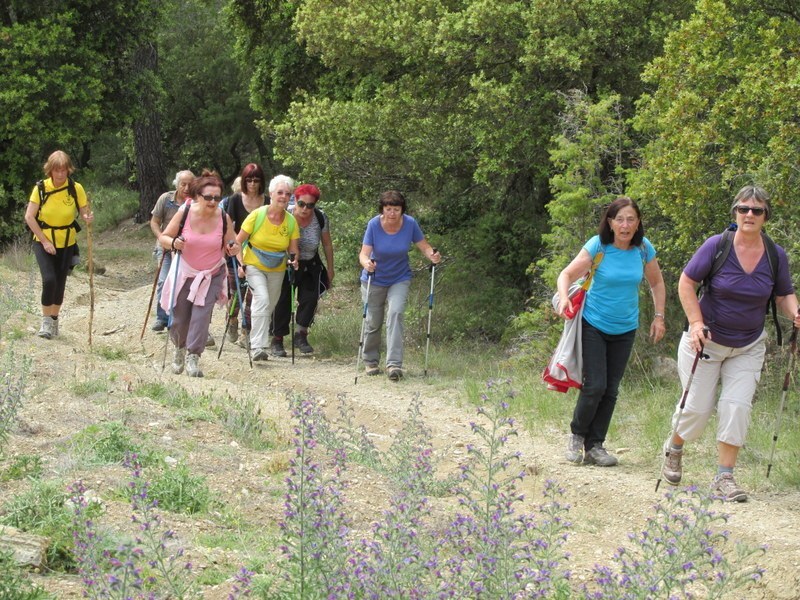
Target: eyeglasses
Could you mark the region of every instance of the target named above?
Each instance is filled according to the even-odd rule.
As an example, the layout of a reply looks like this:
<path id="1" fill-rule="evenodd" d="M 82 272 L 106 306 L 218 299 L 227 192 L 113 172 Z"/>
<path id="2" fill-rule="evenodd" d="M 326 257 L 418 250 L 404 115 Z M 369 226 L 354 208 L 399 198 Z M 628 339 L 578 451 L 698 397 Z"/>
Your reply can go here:
<path id="1" fill-rule="evenodd" d="M 306 202 L 298 199 L 296 203 L 298 207 L 303 208 L 308 208 L 312 209 L 316 206 L 316 202 Z"/>
<path id="2" fill-rule="evenodd" d="M 630 225 L 634 224 L 638 221 L 638 217 L 615 217 L 613 220 L 616 224 L 621 225 L 626 223 Z"/>
<path id="3" fill-rule="evenodd" d="M 223 198 L 219 195 L 212 195 L 200 194 L 201 197 L 208 202 L 218 202 Z"/>
<path id="4" fill-rule="evenodd" d="M 245 180 L 246 182 L 251 183 L 256 182 L 260 182 L 262 178 L 258 177 L 246 177 Z"/>
<path id="5" fill-rule="evenodd" d="M 762 216 L 766 211 L 766 209 L 762 207 L 755 207 L 742 205 L 738 205 L 733 209 L 737 212 L 742 215 L 746 215 L 748 212 L 752 212 L 754 216 Z"/>

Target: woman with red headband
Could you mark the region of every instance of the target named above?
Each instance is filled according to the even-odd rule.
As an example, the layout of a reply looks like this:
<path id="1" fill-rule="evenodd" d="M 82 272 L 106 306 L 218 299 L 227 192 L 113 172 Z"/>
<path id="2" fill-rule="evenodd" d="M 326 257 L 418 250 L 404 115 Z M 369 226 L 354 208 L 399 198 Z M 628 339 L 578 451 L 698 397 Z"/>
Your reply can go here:
<path id="1" fill-rule="evenodd" d="M 313 353 L 314 349 L 308 341 L 308 330 L 313 322 L 322 284 L 327 288 L 331 286 L 335 274 L 333 250 L 328 217 L 317 206 L 321 195 L 318 186 L 311 184 L 302 184 L 294 190 L 295 204 L 290 210 L 300 228 L 299 249 L 299 267 L 294 276 L 297 304 L 296 320 L 297 328 L 292 343 L 301 353 L 308 354 Z M 285 357 L 286 353 L 283 343 L 283 337 L 289 333 L 291 310 L 291 286 L 288 272 L 284 280 L 280 298 L 276 307 L 272 322 L 271 352 L 274 356 Z M 326 274 L 319 252 L 320 241 L 323 247 L 327 269 Z"/>

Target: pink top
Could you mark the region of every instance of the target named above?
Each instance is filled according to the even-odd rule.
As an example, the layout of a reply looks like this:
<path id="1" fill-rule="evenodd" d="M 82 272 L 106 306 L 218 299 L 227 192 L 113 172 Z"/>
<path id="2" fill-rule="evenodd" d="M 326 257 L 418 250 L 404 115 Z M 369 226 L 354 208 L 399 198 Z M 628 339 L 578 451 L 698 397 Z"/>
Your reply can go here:
<path id="1" fill-rule="evenodd" d="M 205 234 L 201 234 L 194 232 L 191 225 L 193 216 L 190 212 L 186 220 L 182 234 L 186 243 L 182 252 L 182 260 L 188 263 L 195 270 L 208 270 L 219 264 L 223 256 L 222 223 L 221 213 L 219 209 L 216 218 L 216 226 L 212 232 Z"/>
<path id="2" fill-rule="evenodd" d="M 187 218 L 181 235 L 186 242 L 184 250 L 173 258 L 170 271 L 164 283 L 161 299 L 161 304 L 165 311 L 170 311 L 173 294 L 173 281 L 175 281 L 174 296 L 178 294 L 187 280 L 192 279 L 188 300 L 194 304 L 201 306 L 205 305 L 209 287 L 213 276 L 225 262 L 223 256 L 222 241 L 222 218 L 217 218 L 217 225 L 211 233 L 200 234 L 192 230 L 191 225 L 192 216 L 191 212 Z M 218 304 L 223 305 L 227 302 L 227 285 L 223 285 L 216 300 Z M 176 280 L 175 270 L 179 266 Z"/>

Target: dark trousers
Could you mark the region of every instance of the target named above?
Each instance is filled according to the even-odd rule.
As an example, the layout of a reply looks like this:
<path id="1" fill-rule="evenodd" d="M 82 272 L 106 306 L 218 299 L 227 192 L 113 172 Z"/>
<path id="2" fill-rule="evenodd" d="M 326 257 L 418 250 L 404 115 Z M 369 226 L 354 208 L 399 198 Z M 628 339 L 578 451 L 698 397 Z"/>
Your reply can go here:
<path id="1" fill-rule="evenodd" d="M 228 307 L 228 316 L 231 321 L 235 323 L 239 316 L 240 309 L 236 281 L 236 276 L 233 271 L 234 267 L 234 259 L 228 258 L 226 262 L 227 268 L 227 275 L 228 293 L 229 297 L 233 303 L 233 308 Z M 244 304 L 244 318 L 242 321 L 242 329 L 250 331 L 251 315 L 252 293 L 248 285 L 245 277 L 240 277 L 239 286 L 243 296 L 241 299 Z"/>
<path id="2" fill-rule="evenodd" d="M 619 388 L 634 343 L 636 330 L 617 335 L 606 334 L 582 320 L 582 347 L 583 369 L 582 386 L 574 412 L 571 427 L 572 433 L 584 437 L 587 451 L 596 445 L 604 443 L 615 407 Z"/>
<path id="3" fill-rule="evenodd" d="M 66 282 L 72 263 L 72 259 L 76 245 L 56 249 L 56 255 L 49 255 L 38 241 L 33 243 L 33 251 L 39 267 L 42 279 L 42 285 L 41 302 L 42 306 L 63 305 Z"/>
<path id="4" fill-rule="evenodd" d="M 319 281 L 321 268 L 309 262 L 301 261 L 299 272 L 295 273 L 297 312 L 295 316 L 295 321 L 300 327 L 307 328 L 312 325 L 319 298 Z M 281 337 L 289 334 L 290 330 L 291 310 L 291 287 L 289 281 L 288 269 L 283 282 L 280 298 L 275 309 L 272 320 L 270 330 L 271 335 Z"/>

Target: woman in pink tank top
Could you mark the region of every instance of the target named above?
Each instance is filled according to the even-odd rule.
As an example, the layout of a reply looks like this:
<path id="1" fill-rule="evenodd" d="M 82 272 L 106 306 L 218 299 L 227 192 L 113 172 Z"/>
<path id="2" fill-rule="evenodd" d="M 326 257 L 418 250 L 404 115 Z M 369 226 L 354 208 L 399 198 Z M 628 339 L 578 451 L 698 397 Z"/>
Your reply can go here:
<path id="1" fill-rule="evenodd" d="M 214 302 L 224 306 L 227 298 L 225 255 L 234 256 L 241 249 L 236 242 L 230 218 L 219 207 L 223 186 L 222 181 L 216 173 L 205 171 L 193 182 L 190 193 L 193 200 L 182 207 L 167 226 L 159 239 L 163 247 L 178 252 L 178 258 L 174 260 L 162 292 L 161 305 L 170 316 L 170 336 L 175 346 L 172 368 L 174 374 L 180 374 L 185 368 L 189 376 L 202 377 L 203 373 L 199 366 L 199 358 L 205 348 Z"/>

